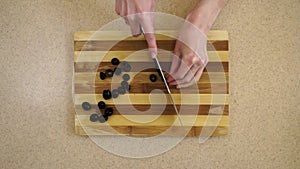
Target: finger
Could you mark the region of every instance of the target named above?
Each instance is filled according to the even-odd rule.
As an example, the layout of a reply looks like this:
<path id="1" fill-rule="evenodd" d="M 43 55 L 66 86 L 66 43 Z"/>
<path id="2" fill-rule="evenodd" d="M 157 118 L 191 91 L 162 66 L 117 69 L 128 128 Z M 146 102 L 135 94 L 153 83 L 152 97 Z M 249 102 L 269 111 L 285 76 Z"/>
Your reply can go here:
<path id="1" fill-rule="evenodd" d="M 173 57 L 173 58 L 171 66 L 169 76 L 168 74 L 167 79 L 168 83 L 172 84 L 170 83 L 172 82 L 176 79 L 173 78 L 173 74 L 175 71 L 176 70 L 177 70 L 180 64 L 181 60 L 179 57 L 174 54 Z"/>
<path id="2" fill-rule="evenodd" d="M 193 84 L 198 82 L 202 74 L 205 67 L 203 66 L 202 66 L 195 75 L 193 79 L 194 80 L 192 80 L 189 82 L 178 85 L 177 84 L 177 88 L 183 88 L 188 87 L 192 85 L 193 85 Z"/>
<path id="3" fill-rule="evenodd" d="M 115 11 L 117 15 L 120 15 L 121 8 L 120 10 L 121 3 L 121 0 L 115 0 Z"/>
<path id="4" fill-rule="evenodd" d="M 153 58 L 157 56 L 157 47 L 155 35 L 152 33 L 146 33 L 145 36 L 146 40 L 148 44 L 148 48 L 150 53 L 150 56 Z"/>
<path id="5" fill-rule="evenodd" d="M 190 70 L 189 72 L 188 70 L 188 72 L 183 79 L 181 79 L 174 81 L 169 84 L 173 85 L 179 85 L 187 83 L 193 80 L 195 75 L 196 75 L 196 73 L 200 70 L 202 66 L 200 65 L 194 64 Z"/>
<path id="6" fill-rule="evenodd" d="M 156 6 L 156 1 L 154 0 L 152 0 L 152 3 L 150 4 L 152 4 L 150 9 L 152 13 L 153 11 L 154 13 Z"/>
<path id="7" fill-rule="evenodd" d="M 129 25 L 131 30 L 132 36 L 133 36 L 135 37 L 140 35 L 141 34 L 140 30 L 140 26 L 138 22 L 137 22 L 135 18 L 135 14 L 131 15 L 129 15 L 127 16 L 128 22 Z"/>
<path id="8" fill-rule="evenodd" d="M 172 63 L 170 69 L 169 73 L 170 71 L 170 73 L 167 78 L 168 83 L 172 83 L 170 82 L 174 81 L 173 75 L 171 74 L 174 74 L 179 67 L 180 65 L 181 60 L 180 57 L 181 53 L 179 49 L 180 49 L 180 41 L 176 41 L 176 42 L 173 54 L 173 58 Z"/>
<path id="9" fill-rule="evenodd" d="M 124 17 L 127 16 L 128 12 L 127 11 L 127 1 L 121 0 L 120 1 L 119 5 L 120 3 L 120 8 L 119 6 L 120 10 L 120 14 L 119 15 Z"/>
<path id="10" fill-rule="evenodd" d="M 172 64 L 170 70 L 170 74 L 176 73 L 175 72 L 178 68 L 180 64 L 181 59 L 180 58 L 181 53 L 180 50 L 180 42 L 178 41 L 177 40 L 175 46 L 174 50 L 173 54 L 174 52 Z"/>
<path id="11" fill-rule="evenodd" d="M 177 69 L 175 73 L 172 74 L 174 79 L 177 80 L 183 79 L 183 78 L 191 68 L 193 64 L 193 59 L 194 61 L 195 55 L 191 52 L 189 53 L 184 56 L 182 56 L 180 65 L 178 69 Z"/>
<path id="12" fill-rule="evenodd" d="M 157 47 L 156 40 L 154 32 L 153 21 L 150 20 L 152 20 L 151 17 L 152 14 L 150 13 L 143 13 L 138 15 L 140 16 L 138 17 L 141 25 L 143 28 L 145 33 L 145 37 L 147 41 L 150 54 L 152 58 L 156 57 L 157 53 Z"/>
<path id="13" fill-rule="evenodd" d="M 170 72 L 167 78 L 167 81 L 170 83 L 174 81 L 175 80 L 173 76 L 173 75 L 180 65 L 181 59 L 179 58 L 180 57 L 174 54 L 173 57 L 172 64 L 170 70 Z"/>

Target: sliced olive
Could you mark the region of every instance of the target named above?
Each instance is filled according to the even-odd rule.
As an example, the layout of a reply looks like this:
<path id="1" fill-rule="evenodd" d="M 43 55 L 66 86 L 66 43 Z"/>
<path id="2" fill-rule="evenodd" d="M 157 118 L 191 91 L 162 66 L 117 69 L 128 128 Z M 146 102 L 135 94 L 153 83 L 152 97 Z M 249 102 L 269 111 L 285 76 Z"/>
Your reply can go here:
<path id="1" fill-rule="evenodd" d="M 82 104 L 82 108 L 87 111 L 88 110 L 92 109 L 91 108 L 91 106 L 89 102 L 83 102 Z"/>
<path id="2" fill-rule="evenodd" d="M 91 122 L 95 122 L 99 120 L 99 118 L 98 114 L 91 114 L 90 116 L 90 120 Z"/>
<path id="3" fill-rule="evenodd" d="M 126 92 L 125 88 L 121 86 L 118 88 L 119 95 L 120 94 L 125 94 Z"/>
<path id="4" fill-rule="evenodd" d="M 100 72 L 100 79 L 103 80 L 106 78 L 106 74 L 104 72 Z"/>
<path id="5" fill-rule="evenodd" d="M 111 94 L 112 92 L 112 97 L 115 98 L 117 98 L 119 94 L 118 89 L 116 89 L 112 90 Z"/>
<path id="6" fill-rule="evenodd" d="M 106 76 L 108 77 L 112 77 L 114 72 L 112 71 L 114 70 L 108 69 L 105 71 Z"/>
<path id="7" fill-rule="evenodd" d="M 123 80 L 126 81 L 128 81 L 130 78 L 129 74 L 124 74 L 123 76 Z"/>
<path id="8" fill-rule="evenodd" d="M 107 121 L 108 120 L 108 116 L 106 115 L 100 115 L 99 118 L 100 123 L 103 123 Z"/>
<path id="9" fill-rule="evenodd" d="M 125 72 L 129 72 L 131 70 L 131 66 L 129 64 L 127 65 L 123 68 Z"/>
<path id="10" fill-rule="evenodd" d="M 114 58 L 111 60 L 111 63 L 114 65 L 118 65 L 120 63 L 119 60 L 120 59 Z"/>
<path id="11" fill-rule="evenodd" d="M 149 78 L 151 82 L 155 82 L 157 80 L 157 76 L 155 74 L 151 74 Z"/>
<path id="12" fill-rule="evenodd" d="M 99 102 L 98 103 L 98 108 L 100 109 L 104 109 L 106 105 L 105 102 L 101 101 Z"/>
<path id="13" fill-rule="evenodd" d="M 115 68 L 114 71 L 115 76 L 116 75 L 120 75 L 122 72 L 123 71 L 119 68 Z"/>
<path id="14" fill-rule="evenodd" d="M 130 90 L 130 86 L 127 81 L 123 81 L 122 80 L 121 85 L 125 90 L 129 91 Z"/>
<path id="15" fill-rule="evenodd" d="M 113 109 L 112 108 L 108 108 L 106 109 L 105 110 L 105 114 L 103 115 L 110 116 L 113 114 Z"/>
<path id="16" fill-rule="evenodd" d="M 104 90 L 103 93 L 103 97 L 106 101 L 107 100 L 111 98 L 111 94 L 110 90 Z"/>
<path id="17" fill-rule="evenodd" d="M 124 60 L 121 64 L 121 68 L 126 72 L 129 72 L 131 69 L 131 67 L 129 63 L 125 61 Z"/>

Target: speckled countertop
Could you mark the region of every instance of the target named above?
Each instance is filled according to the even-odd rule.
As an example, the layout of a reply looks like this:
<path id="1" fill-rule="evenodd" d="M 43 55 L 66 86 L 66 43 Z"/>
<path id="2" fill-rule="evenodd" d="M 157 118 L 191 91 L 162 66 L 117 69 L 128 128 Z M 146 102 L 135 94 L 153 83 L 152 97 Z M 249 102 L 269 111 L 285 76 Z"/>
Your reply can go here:
<path id="1" fill-rule="evenodd" d="M 228 2 L 212 29 L 228 30 L 230 37 L 230 95 L 231 99 L 230 108 L 230 134 L 225 137 L 212 138 L 204 144 L 199 144 L 197 138 L 186 138 L 174 148 L 163 154 L 151 158 L 141 159 L 128 159 L 111 154 L 98 147 L 88 138 L 74 135 L 74 123 L 71 87 L 73 52 L 73 32 L 80 30 L 95 30 L 118 16 L 114 12 L 114 1 L 110 0 L 10 0 L 1 0 L 0 5 L 0 11 L 1 71 L 0 96 L 2 104 L 0 108 L 0 168 L 107 168 L 188 168 L 296 168 L 300 166 L 299 154 L 300 128 L 300 59 L 299 55 L 300 35 L 300 4 L 299 0 L 290 0 L 280 1 L 266 0 L 260 1 L 252 0 L 242 1 L 232 0 Z M 181 1 L 177 0 L 164 1 L 158 0 L 158 11 L 169 13 L 184 17 L 196 2 L 196 0 Z"/>

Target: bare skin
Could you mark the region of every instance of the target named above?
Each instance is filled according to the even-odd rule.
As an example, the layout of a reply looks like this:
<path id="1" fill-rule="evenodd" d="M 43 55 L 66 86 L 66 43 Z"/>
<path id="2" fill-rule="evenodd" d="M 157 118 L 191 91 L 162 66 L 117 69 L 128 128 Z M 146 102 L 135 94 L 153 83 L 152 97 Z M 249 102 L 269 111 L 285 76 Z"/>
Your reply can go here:
<path id="1" fill-rule="evenodd" d="M 131 30 L 133 36 L 137 36 L 141 35 L 140 26 L 142 26 L 145 32 L 145 36 L 147 41 L 149 50 L 152 56 L 156 56 L 157 52 L 157 46 L 155 37 L 153 23 L 154 25 L 153 14 L 154 10 L 155 12 L 155 0 L 116 0 L 115 3 L 115 9 L 116 13 L 124 18 L 126 23 L 130 26 Z"/>
<path id="2" fill-rule="evenodd" d="M 186 21 L 179 32 L 174 51 L 174 56 L 167 81 L 171 85 L 175 85 L 179 88 L 188 87 L 199 80 L 206 65 L 207 65 L 208 59 L 206 48 L 206 33 L 208 32 L 215 21 L 218 15 L 225 3 L 225 0 L 200 0 L 190 13 L 186 16 Z M 155 11 L 155 0 L 116 0 L 116 11 L 118 15 L 123 16 L 131 28 L 133 36 L 137 36 L 140 35 L 139 25 L 144 27 L 150 53 L 157 54 L 157 48 L 154 34 L 153 21 L 153 16 L 146 13 Z M 147 15 L 134 15 L 131 14 L 145 14 Z"/>

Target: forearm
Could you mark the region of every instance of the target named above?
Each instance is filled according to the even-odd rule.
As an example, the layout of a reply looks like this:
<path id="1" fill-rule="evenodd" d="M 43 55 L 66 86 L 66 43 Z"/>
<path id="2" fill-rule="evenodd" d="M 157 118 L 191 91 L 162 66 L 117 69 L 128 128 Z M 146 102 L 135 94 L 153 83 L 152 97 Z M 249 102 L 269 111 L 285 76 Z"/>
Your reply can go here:
<path id="1" fill-rule="evenodd" d="M 189 14 L 186 19 L 190 22 L 196 26 L 201 30 L 206 33 L 209 31 L 216 19 L 219 13 L 225 4 L 225 0 L 200 0 L 197 4 L 192 10 Z"/>

